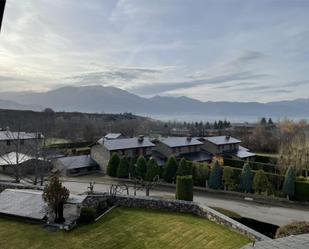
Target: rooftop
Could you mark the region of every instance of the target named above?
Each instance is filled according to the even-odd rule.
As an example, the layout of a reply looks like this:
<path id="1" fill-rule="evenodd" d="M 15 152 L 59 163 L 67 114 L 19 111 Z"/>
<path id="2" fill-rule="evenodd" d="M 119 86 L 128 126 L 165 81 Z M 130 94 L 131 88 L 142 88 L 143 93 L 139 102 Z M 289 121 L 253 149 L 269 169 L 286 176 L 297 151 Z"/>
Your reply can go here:
<path id="1" fill-rule="evenodd" d="M 160 141 L 164 144 L 165 144 L 170 147 L 180 147 L 187 146 L 202 145 L 203 143 L 199 141 L 195 138 L 191 138 L 189 139 L 186 137 L 167 137 L 165 138 L 161 138 Z"/>
<path id="2" fill-rule="evenodd" d="M 35 158 L 22 153 L 11 152 L 0 156 L 0 165 L 16 165 L 17 163 L 20 164 L 32 159 L 34 159 Z M 18 155 L 18 160 L 17 158 Z"/>
<path id="3" fill-rule="evenodd" d="M 28 218 L 34 219 L 41 220 L 46 216 L 46 205 L 42 198 L 42 191 L 30 190 L 5 189 L 0 195 L 0 213 Z"/>
<path id="4" fill-rule="evenodd" d="M 156 146 L 147 138 L 145 136 L 142 141 L 138 138 L 137 137 L 133 138 L 128 138 L 118 139 L 106 140 L 104 141 L 104 145 L 109 151 L 125 149 L 142 148 L 148 147 L 152 147 Z"/>
<path id="5" fill-rule="evenodd" d="M 212 137 L 205 137 L 205 141 L 206 140 L 214 144 L 219 145 L 231 144 L 240 143 L 241 141 L 235 138 L 228 136 L 214 136 Z"/>
<path id="6" fill-rule="evenodd" d="M 56 159 L 67 169 L 71 169 L 82 168 L 92 166 L 98 165 L 97 164 L 94 160 L 91 159 L 90 155 L 80 155 L 78 156 L 73 156 L 60 158 Z"/>
<path id="7" fill-rule="evenodd" d="M 4 130 L 0 131 L 0 140 L 15 140 L 19 139 L 23 140 L 28 139 L 34 139 L 38 136 L 36 135 L 39 134 L 40 138 L 41 138 L 45 137 L 40 133 L 34 133 L 21 132 L 3 131 Z"/>
<path id="8" fill-rule="evenodd" d="M 209 153 L 205 151 L 201 150 L 201 151 L 186 153 L 180 155 L 178 156 L 183 157 L 188 160 L 193 161 L 201 162 L 206 161 L 212 160 L 212 155 Z"/>
<path id="9" fill-rule="evenodd" d="M 116 139 L 121 137 L 123 135 L 120 133 L 109 133 L 105 135 L 104 138 L 109 139 Z"/>

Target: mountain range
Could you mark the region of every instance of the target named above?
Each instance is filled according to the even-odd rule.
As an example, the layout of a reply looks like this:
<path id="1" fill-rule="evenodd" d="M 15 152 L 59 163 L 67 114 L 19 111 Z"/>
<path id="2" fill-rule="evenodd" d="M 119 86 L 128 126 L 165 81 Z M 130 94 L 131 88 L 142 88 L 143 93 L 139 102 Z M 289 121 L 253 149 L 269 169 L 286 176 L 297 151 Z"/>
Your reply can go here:
<path id="1" fill-rule="evenodd" d="M 182 96 L 176 97 L 157 96 L 149 98 L 142 97 L 121 89 L 115 87 L 93 86 L 83 86 L 81 87 L 68 86 L 45 92 L 0 92 L 0 109 L 42 110 L 47 107 L 54 109 L 56 111 L 70 111 L 108 113 L 115 113 L 130 112 L 147 116 L 156 115 L 167 115 L 173 118 L 180 115 L 196 115 L 225 117 L 234 116 L 276 117 L 278 118 L 283 117 L 304 118 L 309 117 L 309 99 L 299 99 L 288 101 L 279 101 L 266 103 L 252 102 L 230 102 L 220 101 L 216 102 L 210 101 L 203 102 L 198 100 Z"/>

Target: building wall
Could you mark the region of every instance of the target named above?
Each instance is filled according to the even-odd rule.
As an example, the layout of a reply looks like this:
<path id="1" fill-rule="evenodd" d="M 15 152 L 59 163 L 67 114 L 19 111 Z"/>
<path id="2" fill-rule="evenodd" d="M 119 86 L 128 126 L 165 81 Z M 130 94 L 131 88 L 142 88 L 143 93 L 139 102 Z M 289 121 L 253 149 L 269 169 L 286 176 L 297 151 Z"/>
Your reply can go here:
<path id="1" fill-rule="evenodd" d="M 16 152 L 18 147 L 18 151 L 19 153 L 23 153 L 29 155 L 35 155 L 36 151 L 36 139 L 26 139 L 22 140 L 0 140 L 0 152 L 3 154 L 11 152 Z M 38 146 L 40 149 L 43 144 L 43 139 L 39 139 L 38 144 Z M 17 147 L 17 143 L 19 143 L 19 144 Z"/>
<path id="2" fill-rule="evenodd" d="M 159 151 L 159 152 L 167 157 L 171 156 L 172 155 L 179 156 L 180 154 L 193 152 L 200 151 L 201 149 L 201 145 L 184 146 L 178 147 L 174 147 L 172 148 L 161 142 L 158 142 L 156 145 L 155 150 Z"/>
<path id="3" fill-rule="evenodd" d="M 239 148 L 239 144 L 232 144 L 220 145 L 216 145 L 206 140 L 202 142 L 204 143 L 203 148 L 203 149 L 207 151 L 212 153 L 213 154 L 220 154 L 224 152 L 230 152 L 228 151 L 238 150 Z"/>
<path id="4" fill-rule="evenodd" d="M 106 173 L 107 169 L 107 165 L 109 161 L 111 154 L 103 145 L 95 145 L 91 147 L 91 157 L 94 161 L 98 163 L 100 167 L 102 172 L 105 173 Z"/>

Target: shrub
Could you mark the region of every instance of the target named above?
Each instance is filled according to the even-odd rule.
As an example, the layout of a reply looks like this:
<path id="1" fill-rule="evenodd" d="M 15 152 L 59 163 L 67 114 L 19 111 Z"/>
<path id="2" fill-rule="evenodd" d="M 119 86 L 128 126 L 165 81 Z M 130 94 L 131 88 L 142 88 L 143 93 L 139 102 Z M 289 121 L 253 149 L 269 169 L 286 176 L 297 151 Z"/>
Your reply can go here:
<path id="1" fill-rule="evenodd" d="M 175 157 L 173 156 L 171 156 L 169 157 L 164 170 L 164 180 L 167 182 L 171 183 L 175 181 L 176 172 L 178 167 L 178 164 Z"/>
<path id="2" fill-rule="evenodd" d="M 152 158 L 148 161 L 147 171 L 145 176 L 145 180 L 150 182 L 153 181 L 156 176 L 159 176 L 160 172 L 160 169 L 158 165 L 156 160 Z"/>
<path id="3" fill-rule="evenodd" d="M 217 162 L 216 160 L 211 169 L 209 180 L 209 187 L 213 189 L 219 189 L 221 187 L 222 183 L 221 181 L 222 169 L 218 161 Z"/>
<path id="4" fill-rule="evenodd" d="M 139 178 L 145 179 L 145 177 L 147 170 L 147 162 L 144 156 L 139 156 L 137 160 L 136 167 L 136 176 L 141 177 Z"/>
<path id="5" fill-rule="evenodd" d="M 236 182 L 234 177 L 233 174 L 233 168 L 228 166 L 224 167 L 223 168 L 222 181 L 224 185 L 226 190 L 229 190 L 234 188 Z"/>
<path id="6" fill-rule="evenodd" d="M 81 224 L 86 224 L 94 222 L 96 217 L 96 210 L 94 208 L 90 207 L 83 207 L 81 210 L 80 216 L 78 220 L 78 223 Z"/>
<path id="7" fill-rule="evenodd" d="M 266 176 L 264 171 L 262 170 L 258 170 L 255 174 L 253 180 L 253 187 L 254 191 L 260 194 L 262 193 L 260 192 L 264 192 L 269 189 L 270 184 L 267 177 Z"/>
<path id="8" fill-rule="evenodd" d="M 112 177 L 116 177 L 117 175 L 117 171 L 120 161 L 119 155 L 117 153 L 113 153 L 108 163 L 107 168 L 107 174 Z"/>
<path id="9" fill-rule="evenodd" d="M 248 163 L 245 163 L 242 170 L 240 181 L 240 190 L 244 191 L 245 192 L 251 192 L 252 188 L 252 174 L 250 166 Z"/>
<path id="10" fill-rule="evenodd" d="M 210 171 L 209 167 L 207 163 L 200 163 L 194 162 L 192 165 L 193 177 L 194 185 L 196 186 L 200 186 L 204 187 L 206 186 L 206 182 L 209 178 L 209 175 Z"/>
<path id="11" fill-rule="evenodd" d="M 186 176 L 177 176 L 176 185 L 176 199 L 181 200 L 192 201 L 193 199 L 193 180 L 192 175 L 188 175 Z"/>
<path id="12" fill-rule="evenodd" d="M 189 163 L 183 158 L 182 158 L 178 166 L 176 174 L 177 176 L 192 175 L 192 169 L 190 164 L 189 166 Z"/>
<path id="13" fill-rule="evenodd" d="M 302 234 L 307 233 L 309 233 L 309 222 L 303 221 L 299 221 L 301 222 L 293 222 L 289 224 L 283 226 L 277 229 L 276 234 L 276 238 L 286 237 L 286 236 Z"/>
<path id="14" fill-rule="evenodd" d="M 295 184 L 295 196 L 294 196 L 296 200 L 303 201 L 309 201 L 309 182 L 301 181 L 296 181 Z"/>
<path id="15" fill-rule="evenodd" d="M 122 178 L 128 178 L 129 174 L 129 164 L 126 158 L 121 158 L 117 171 L 117 177 Z"/>
<path id="16" fill-rule="evenodd" d="M 289 167 L 285 175 L 283 186 L 282 192 L 286 195 L 288 199 L 291 197 L 293 197 L 295 192 L 295 173 L 292 167 Z"/>
<path id="17" fill-rule="evenodd" d="M 131 178 L 135 177 L 136 173 L 136 165 L 135 167 L 136 162 L 136 158 L 132 158 L 130 159 L 129 168 L 129 174 L 130 178 Z"/>

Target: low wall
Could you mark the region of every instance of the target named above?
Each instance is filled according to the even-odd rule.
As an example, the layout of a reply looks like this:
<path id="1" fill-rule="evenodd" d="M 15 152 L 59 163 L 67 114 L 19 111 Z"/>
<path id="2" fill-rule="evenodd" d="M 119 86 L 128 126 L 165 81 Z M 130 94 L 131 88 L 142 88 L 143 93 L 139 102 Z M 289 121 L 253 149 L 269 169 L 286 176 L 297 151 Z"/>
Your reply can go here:
<path id="1" fill-rule="evenodd" d="M 1 192 L 6 189 L 30 189 L 39 190 L 43 190 L 43 187 L 39 186 L 30 185 L 18 184 L 20 183 L 3 182 L 1 180 L 0 185 L 0 192 Z"/>
<path id="2" fill-rule="evenodd" d="M 245 226 L 238 222 L 208 207 L 204 205 L 194 202 L 175 200 L 169 200 L 157 198 L 148 197 L 126 196 L 123 195 L 111 196 L 107 194 L 95 194 L 93 195 L 88 195 L 84 201 L 83 206 L 98 208 L 108 205 L 108 202 L 113 203 L 115 205 L 136 208 L 144 208 L 175 212 L 188 213 L 194 214 L 212 221 L 218 224 L 224 225 L 245 235 L 246 235 L 252 239 L 259 241 L 270 239 L 266 236 L 250 228 Z"/>

